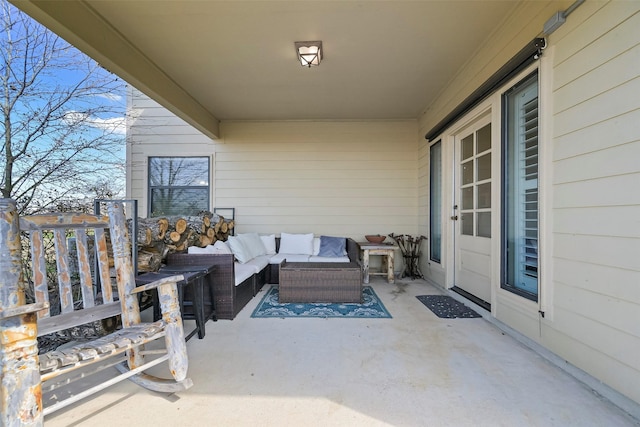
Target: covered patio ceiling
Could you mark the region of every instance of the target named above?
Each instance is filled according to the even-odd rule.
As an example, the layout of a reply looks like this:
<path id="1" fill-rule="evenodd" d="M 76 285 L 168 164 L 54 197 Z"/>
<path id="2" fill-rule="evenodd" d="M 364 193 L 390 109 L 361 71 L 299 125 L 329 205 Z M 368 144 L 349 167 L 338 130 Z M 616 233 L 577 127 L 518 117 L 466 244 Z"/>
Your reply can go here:
<path id="1" fill-rule="evenodd" d="M 303 1 L 190 1 L 12 0 L 16 5 L 140 90 L 212 138 L 219 136 L 218 123 L 222 120 L 297 120 L 414 119 L 420 116 L 443 88 L 490 35 L 509 15 L 518 2 L 512 0 L 492 1 Z M 295 56 L 294 41 L 322 40 L 325 53 L 321 66 L 309 69 L 301 66 Z"/>

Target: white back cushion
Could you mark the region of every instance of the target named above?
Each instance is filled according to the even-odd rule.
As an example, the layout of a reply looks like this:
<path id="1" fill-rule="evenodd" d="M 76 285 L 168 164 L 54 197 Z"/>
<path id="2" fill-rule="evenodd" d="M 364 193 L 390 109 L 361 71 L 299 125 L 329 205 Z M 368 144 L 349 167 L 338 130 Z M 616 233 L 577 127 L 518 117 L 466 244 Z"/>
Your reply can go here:
<path id="1" fill-rule="evenodd" d="M 187 252 L 189 254 L 214 254 L 214 250 L 212 245 L 209 245 L 203 248 L 195 246 L 192 246 L 188 247 Z"/>
<path id="2" fill-rule="evenodd" d="M 226 243 L 222 241 L 216 241 L 215 245 L 207 245 L 206 247 L 202 248 L 196 246 L 192 246 L 188 247 L 187 252 L 189 254 L 232 254 L 232 252 Z"/>
<path id="3" fill-rule="evenodd" d="M 214 243 L 213 248 L 214 253 L 219 254 L 232 254 L 232 252 L 227 243 L 223 241 L 219 240 Z"/>
<path id="4" fill-rule="evenodd" d="M 243 245 L 250 255 L 250 259 L 258 256 L 265 255 L 267 252 L 262 240 L 257 233 L 244 233 L 237 236 L 241 241 Z"/>
<path id="5" fill-rule="evenodd" d="M 266 250 L 266 254 L 271 255 L 275 254 L 276 252 L 276 245 L 275 234 L 272 234 L 268 235 L 261 235 L 260 237 Z"/>
<path id="6" fill-rule="evenodd" d="M 297 234 L 281 233 L 281 238 L 280 242 L 279 253 L 313 255 L 313 233 L 305 234 Z"/>
<path id="7" fill-rule="evenodd" d="M 248 261 L 252 258 L 251 254 L 245 246 L 242 241 L 238 236 L 229 236 L 228 241 L 227 241 L 230 248 L 237 261 L 241 263 L 244 263 Z"/>

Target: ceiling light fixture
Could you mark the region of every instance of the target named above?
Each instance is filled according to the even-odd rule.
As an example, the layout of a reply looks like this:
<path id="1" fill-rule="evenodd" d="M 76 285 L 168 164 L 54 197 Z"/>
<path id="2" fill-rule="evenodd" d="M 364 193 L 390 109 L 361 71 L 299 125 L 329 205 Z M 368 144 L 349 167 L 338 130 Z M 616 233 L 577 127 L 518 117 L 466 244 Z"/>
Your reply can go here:
<path id="1" fill-rule="evenodd" d="M 299 42 L 294 42 L 295 47 L 297 56 L 302 66 L 310 67 L 313 66 L 318 66 L 323 58 L 322 41 L 303 41 Z"/>

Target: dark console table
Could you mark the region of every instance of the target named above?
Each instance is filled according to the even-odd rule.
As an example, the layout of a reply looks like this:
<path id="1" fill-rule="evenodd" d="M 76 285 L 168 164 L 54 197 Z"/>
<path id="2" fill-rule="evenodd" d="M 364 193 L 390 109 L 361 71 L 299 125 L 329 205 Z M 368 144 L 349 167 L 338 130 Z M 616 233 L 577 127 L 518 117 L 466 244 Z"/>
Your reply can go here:
<path id="1" fill-rule="evenodd" d="M 196 320 L 196 327 L 184 338 L 188 340 L 197 333 L 200 339 L 204 338 L 205 334 L 205 323 L 206 321 L 204 309 L 204 281 L 206 274 L 203 270 L 198 271 L 182 271 L 178 272 L 172 271 L 164 271 L 144 273 L 136 277 L 136 284 L 139 286 L 164 278 L 178 274 L 182 274 L 184 279 L 178 283 L 178 295 L 181 313 L 183 320 Z M 154 321 L 159 319 L 161 315 L 159 308 L 159 303 L 157 293 L 153 291 L 153 315 Z"/>

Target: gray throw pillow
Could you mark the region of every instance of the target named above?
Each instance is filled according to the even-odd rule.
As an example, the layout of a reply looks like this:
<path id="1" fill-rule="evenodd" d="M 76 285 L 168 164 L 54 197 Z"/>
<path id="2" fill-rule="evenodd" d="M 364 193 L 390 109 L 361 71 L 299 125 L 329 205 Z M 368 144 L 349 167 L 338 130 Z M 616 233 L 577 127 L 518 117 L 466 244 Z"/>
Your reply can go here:
<path id="1" fill-rule="evenodd" d="M 340 257 L 344 256 L 346 244 L 346 240 L 344 237 L 340 237 L 320 236 L 320 247 L 319 251 L 318 256 L 323 257 Z"/>

